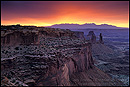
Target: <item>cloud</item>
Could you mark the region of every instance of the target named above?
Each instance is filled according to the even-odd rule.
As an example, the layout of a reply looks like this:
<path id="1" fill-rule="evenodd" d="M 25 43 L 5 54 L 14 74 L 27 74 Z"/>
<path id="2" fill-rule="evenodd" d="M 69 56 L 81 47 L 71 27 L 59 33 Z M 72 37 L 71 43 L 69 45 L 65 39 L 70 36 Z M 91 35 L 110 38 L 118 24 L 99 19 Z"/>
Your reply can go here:
<path id="1" fill-rule="evenodd" d="M 45 22 L 50 24 L 51 23 L 70 22 L 91 22 L 99 23 L 101 21 L 108 21 L 110 22 L 114 20 L 121 20 L 122 22 L 127 21 L 128 21 L 129 9 L 129 2 L 127 1 L 2 1 L 1 4 L 1 15 L 2 21 L 7 21 L 11 20 L 13 21 L 15 20 L 17 22 L 16 20 L 28 19 L 39 20 L 41 24 L 42 23 L 46 23 Z"/>

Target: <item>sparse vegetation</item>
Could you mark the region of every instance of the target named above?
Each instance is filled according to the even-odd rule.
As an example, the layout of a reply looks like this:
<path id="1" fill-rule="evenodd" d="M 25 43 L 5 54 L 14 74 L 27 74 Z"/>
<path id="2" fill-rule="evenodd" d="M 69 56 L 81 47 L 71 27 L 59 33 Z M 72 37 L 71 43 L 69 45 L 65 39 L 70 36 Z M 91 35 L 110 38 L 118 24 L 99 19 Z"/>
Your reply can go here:
<path id="1" fill-rule="evenodd" d="M 15 47 L 15 50 L 19 50 L 19 47 Z"/>

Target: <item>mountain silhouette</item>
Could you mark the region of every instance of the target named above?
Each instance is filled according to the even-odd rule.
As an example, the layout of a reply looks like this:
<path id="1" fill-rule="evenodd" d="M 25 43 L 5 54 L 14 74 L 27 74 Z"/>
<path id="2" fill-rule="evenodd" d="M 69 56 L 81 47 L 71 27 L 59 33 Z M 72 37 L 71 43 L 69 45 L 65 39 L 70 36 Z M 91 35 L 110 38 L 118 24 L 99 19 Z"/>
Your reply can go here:
<path id="1" fill-rule="evenodd" d="M 77 24 L 70 24 L 67 23 L 63 24 L 56 24 L 51 26 L 47 26 L 53 28 L 67 29 L 121 29 L 124 27 L 119 27 L 111 25 L 105 24 L 97 25 L 94 23 L 86 23 L 81 25 Z"/>

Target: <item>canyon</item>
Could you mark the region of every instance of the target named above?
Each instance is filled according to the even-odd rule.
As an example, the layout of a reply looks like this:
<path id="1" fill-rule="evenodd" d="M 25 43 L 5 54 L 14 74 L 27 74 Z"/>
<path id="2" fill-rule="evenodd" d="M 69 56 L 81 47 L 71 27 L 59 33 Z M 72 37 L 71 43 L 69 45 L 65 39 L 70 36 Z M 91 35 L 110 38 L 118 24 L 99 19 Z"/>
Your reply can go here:
<path id="1" fill-rule="evenodd" d="M 2 26 L 1 35 L 1 86 L 120 86 L 124 84 L 120 81 L 112 78 L 103 71 L 101 70 L 96 66 L 95 65 L 95 61 L 96 61 L 93 57 L 93 52 L 96 54 L 97 51 L 93 51 L 94 48 L 93 44 L 102 45 L 104 44 L 101 38 L 100 41 L 96 42 L 96 38 L 92 31 L 88 34 L 88 38 L 87 41 L 84 37 L 84 33 L 82 32 L 75 32 L 68 29 L 51 28 L 28 26 L 29 27 L 23 26 L 13 26 L 8 26 L 8 29 L 5 29 L 5 26 Z"/>

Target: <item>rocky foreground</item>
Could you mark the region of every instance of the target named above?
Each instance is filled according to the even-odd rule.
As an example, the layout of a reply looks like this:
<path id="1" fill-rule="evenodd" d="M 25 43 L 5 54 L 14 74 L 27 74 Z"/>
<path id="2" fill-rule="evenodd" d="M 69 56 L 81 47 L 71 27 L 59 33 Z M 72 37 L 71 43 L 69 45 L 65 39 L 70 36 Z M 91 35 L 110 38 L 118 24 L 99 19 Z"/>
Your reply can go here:
<path id="1" fill-rule="evenodd" d="M 29 26 L 28 27 L 24 26 L 3 26 L 1 32 L 1 86 L 54 86 L 119 86 L 123 85 L 123 83 L 115 79 L 113 79 L 108 75 L 96 67 L 94 64 L 95 63 L 92 56 L 92 43 L 96 43 L 93 39 L 89 38 L 89 40 L 86 40 L 82 38 L 84 33 L 80 32 L 73 32 L 67 29 L 66 30 L 62 29 L 48 28 Z M 102 44 L 102 43 L 101 39 L 97 44 Z"/>

